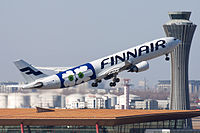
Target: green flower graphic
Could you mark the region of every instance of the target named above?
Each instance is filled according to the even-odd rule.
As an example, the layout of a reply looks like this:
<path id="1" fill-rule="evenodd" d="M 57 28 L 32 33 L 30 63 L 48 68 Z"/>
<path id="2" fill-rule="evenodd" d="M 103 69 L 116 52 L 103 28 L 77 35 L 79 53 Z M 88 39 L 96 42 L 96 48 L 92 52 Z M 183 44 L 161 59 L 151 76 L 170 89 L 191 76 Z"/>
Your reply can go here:
<path id="1" fill-rule="evenodd" d="M 81 72 L 78 73 L 79 78 L 83 78 L 84 76 L 85 75 Z"/>
<path id="2" fill-rule="evenodd" d="M 74 79 L 73 75 L 69 75 L 68 77 L 69 81 L 73 81 Z"/>

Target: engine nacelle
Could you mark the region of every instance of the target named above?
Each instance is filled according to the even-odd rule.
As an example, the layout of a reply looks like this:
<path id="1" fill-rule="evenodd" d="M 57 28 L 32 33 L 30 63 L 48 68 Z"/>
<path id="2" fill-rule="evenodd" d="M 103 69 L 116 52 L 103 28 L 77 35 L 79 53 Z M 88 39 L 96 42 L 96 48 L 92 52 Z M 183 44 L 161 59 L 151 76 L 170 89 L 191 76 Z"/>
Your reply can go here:
<path id="1" fill-rule="evenodd" d="M 127 71 L 130 72 L 137 72 L 135 73 L 145 71 L 148 69 L 149 69 L 149 63 L 147 61 L 143 61 L 135 65 L 131 66 L 131 68 Z"/>

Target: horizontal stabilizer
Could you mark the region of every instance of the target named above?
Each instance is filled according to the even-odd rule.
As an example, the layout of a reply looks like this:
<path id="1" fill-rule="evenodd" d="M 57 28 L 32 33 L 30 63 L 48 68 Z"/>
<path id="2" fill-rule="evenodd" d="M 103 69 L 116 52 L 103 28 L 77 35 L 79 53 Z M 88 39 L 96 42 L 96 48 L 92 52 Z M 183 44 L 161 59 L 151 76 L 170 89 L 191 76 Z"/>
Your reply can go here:
<path id="1" fill-rule="evenodd" d="M 43 70 L 51 70 L 57 72 L 62 72 L 67 70 L 73 67 L 39 67 L 35 66 L 35 68 Z"/>
<path id="2" fill-rule="evenodd" d="M 23 88 L 25 86 L 22 84 L 20 85 L 7 85 L 4 87 L 9 88 L 14 88 L 12 87 L 17 88 Z"/>

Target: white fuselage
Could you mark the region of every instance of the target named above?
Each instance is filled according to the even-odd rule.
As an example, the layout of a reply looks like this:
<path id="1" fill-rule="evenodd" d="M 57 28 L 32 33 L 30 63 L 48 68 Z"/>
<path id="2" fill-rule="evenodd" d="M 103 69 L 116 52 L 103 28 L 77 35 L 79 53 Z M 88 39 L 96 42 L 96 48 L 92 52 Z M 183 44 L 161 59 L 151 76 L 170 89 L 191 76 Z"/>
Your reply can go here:
<path id="1" fill-rule="evenodd" d="M 28 88 L 49 89 L 64 88 L 74 86 L 88 81 L 91 80 L 99 79 L 101 77 L 105 77 L 102 73 L 110 68 L 125 62 L 126 61 L 130 62 L 133 66 L 134 65 L 143 61 L 145 61 L 170 53 L 177 45 L 181 41 L 172 37 L 164 37 L 166 38 L 162 38 L 154 40 L 126 50 L 117 53 L 112 55 L 107 56 L 97 60 L 81 65 L 67 70 L 41 79 L 37 79 L 37 80 L 24 86 L 23 88 Z M 37 87 L 38 84 L 41 87 Z"/>

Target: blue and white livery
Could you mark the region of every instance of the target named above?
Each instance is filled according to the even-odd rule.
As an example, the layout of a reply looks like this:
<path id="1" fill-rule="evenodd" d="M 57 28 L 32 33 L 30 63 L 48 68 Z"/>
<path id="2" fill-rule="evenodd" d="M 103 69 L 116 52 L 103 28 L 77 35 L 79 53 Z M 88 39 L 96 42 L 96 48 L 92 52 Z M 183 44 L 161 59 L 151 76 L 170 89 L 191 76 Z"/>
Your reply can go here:
<path id="1" fill-rule="evenodd" d="M 92 86 L 97 87 L 100 82 L 104 79 L 106 80 L 111 79 L 110 86 L 114 86 L 121 80 L 117 76 L 120 72 L 124 71 L 131 72 L 141 72 L 147 70 L 149 67 L 148 60 L 158 57 L 162 55 L 166 55 L 166 60 L 169 60 L 168 54 L 177 47 L 180 42 L 181 41 L 172 37 L 166 37 L 157 39 L 143 44 L 111 55 L 79 66 L 70 68 L 66 67 L 34 67 L 22 60 L 19 60 L 14 62 L 17 67 L 20 71 L 28 83 L 19 87 L 26 89 L 34 89 L 32 88 L 41 89 L 50 89 L 65 88 L 74 86 L 88 81 L 93 80 Z M 58 72 L 57 74 L 49 76 L 37 69 L 53 70 Z"/>

